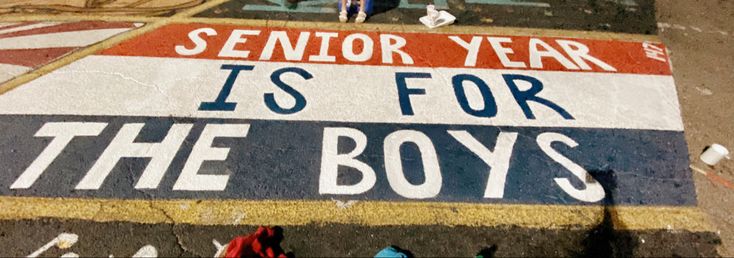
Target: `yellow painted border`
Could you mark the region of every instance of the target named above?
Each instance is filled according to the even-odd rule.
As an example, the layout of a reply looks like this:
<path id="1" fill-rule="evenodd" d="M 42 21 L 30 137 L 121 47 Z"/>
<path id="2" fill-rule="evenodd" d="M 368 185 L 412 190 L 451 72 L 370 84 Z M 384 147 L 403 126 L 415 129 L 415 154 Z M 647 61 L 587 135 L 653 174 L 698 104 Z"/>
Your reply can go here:
<path id="1" fill-rule="evenodd" d="M 334 201 L 284 201 L 212 200 L 136 200 L 23 197 L 0 197 L 0 219 L 7 220 L 48 218 L 89 220 L 98 222 L 121 221 L 141 223 L 177 223 L 207 225 L 299 225 L 318 223 L 357 224 L 371 226 L 394 225 L 416 225 L 519 226 L 529 228 L 561 229 L 566 228 L 591 228 L 598 225 L 604 218 L 604 206 L 554 205 L 481 204 L 459 203 L 359 201 L 346 207 Z M 704 214 L 694 207 L 646 206 L 616 206 L 608 209 L 616 229 L 639 230 L 664 229 L 686 230 L 695 232 L 712 231 L 711 226 L 706 222 Z"/>

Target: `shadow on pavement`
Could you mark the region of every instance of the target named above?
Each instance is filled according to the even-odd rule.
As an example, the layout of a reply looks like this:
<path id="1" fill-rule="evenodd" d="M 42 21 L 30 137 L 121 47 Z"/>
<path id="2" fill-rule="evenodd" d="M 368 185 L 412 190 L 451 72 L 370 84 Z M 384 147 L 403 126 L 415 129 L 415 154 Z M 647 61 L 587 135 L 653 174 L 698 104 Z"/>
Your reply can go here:
<path id="1" fill-rule="evenodd" d="M 385 13 L 391 10 L 398 8 L 399 4 L 400 4 L 400 0 L 372 0 L 370 1 L 375 1 L 373 4 L 373 11 L 372 16 L 379 14 Z"/>
<path id="2" fill-rule="evenodd" d="M 619 218 L 615 205 L 614 194 L 617 187 L 617 179 L 614 171 L 609 170 L 605 171 L 589 171 L 590 176 L 589 180 L 597 179 L 604 188 L 605 196 L 603 214 L 603 220 L 595 227 L 588 232 L 588 235 L 582 242 L 584 250 L 576 256 L 583 257 L 629 257 L 633 256 L 638 244 L 638 237 L 631 232 L 627 230 L 624 224 Z"/>
<path id="3" fill-rule="evenodd" d="M 480 250 L 475 257 L 480 258 L 490 258 L 495 257 L 495 253 L 497 252 L 498 248 L 499 247 L 495 244 Z"/>

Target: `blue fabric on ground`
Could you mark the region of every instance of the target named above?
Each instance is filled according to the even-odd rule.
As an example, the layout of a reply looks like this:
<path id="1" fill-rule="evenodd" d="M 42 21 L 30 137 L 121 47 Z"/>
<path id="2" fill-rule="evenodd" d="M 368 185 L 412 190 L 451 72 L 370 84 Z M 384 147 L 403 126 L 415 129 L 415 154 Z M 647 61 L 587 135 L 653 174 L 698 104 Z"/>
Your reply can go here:
<path id="1" fill-rule="evenodd" d="M 376 258 L 408 258 L 408 255 L 398 250 L 391 246 L 383 249 L 374 256 Z"/>

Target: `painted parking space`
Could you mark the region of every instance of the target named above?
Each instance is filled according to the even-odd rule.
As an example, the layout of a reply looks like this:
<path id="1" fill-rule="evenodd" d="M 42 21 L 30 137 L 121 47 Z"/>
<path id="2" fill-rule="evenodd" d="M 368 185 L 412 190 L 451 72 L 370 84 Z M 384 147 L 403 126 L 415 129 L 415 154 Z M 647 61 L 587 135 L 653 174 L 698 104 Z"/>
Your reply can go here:
<path id="1" fill-rule="evenodd" d="M 663 44 L 651 42 L 479 34 L 409 33 L 174 23 L 76 61 L 0 96 L 0 141 L 3 172 L 0 182 L 4 218 L 52 217 L 104 221 L 126 220 L 147 223 L 164 223 L 167 217 L 193 224 L 257 224 L 356 223 L 372 225 L 521 225 L 539 227 L 593 225 L 599 204 L 623 205 L 618 214 L 631 229 L 680 228 L 695 231 L 708 230 L 697 210 L 675 89 Z M 301 212 L 257 213 L 264 206 Z M 151 206 L 165 207 L 167 215 L 157 221 L 158 208 L 146 213 Z M 386 210 L 401 211 L 390 219 L 377 215 Z M 341 214 L 338 200 L 351 209 Z M 556 214 L 552 220 L 542 214 Z"/>
<path id="2" fill-rule="evenodd" d="M 0 245 L 6 248 L 0 255 L 128 256 L 154 250 L 158 256 L 210 256 L 220 244 L 259 225 L 283 225 L 288 235 L 284 247 L 299 256 L 371 256 L 378 247 L 395 244 L 423 255 L 468 256 L 491 243 L 499 245 L 498 256 L 568 256 L 600 254 L 686 256 L 715 254 L 718 238 L 697 206 L 675 88 L 665 46 L 649 33 L 654 33 L 653 1 L 434 1 L 459 17 L 459 24 L 432 31 L 411 23 L 424 14 L 426 1 L 390 1 L 364 25 L 332 23 L 334 5 L 323 1 L 302 1 L 294 7 L 278 1 L 203 1 L 187 8 L 119 8 L 126 0 L 101 2 L 75 10 L 0 8 L 3 28 L 47 26 L 90 20 L 130 24 L 136 27 L 29 65 L 0 84 Z M 467 26 L 482 25 L 626 32 L 636 34 Z M 151 7 L 179 1 L 149 1 Z M 23 44 L 9 42 L 7 48 L 28 48 Z M 79 237 L 59 247 L 60 238 Z M 59 38 L 45 42 L 64 43 L 70 39 Z M 659 246 L 675 246 L 661 252 Z"/>

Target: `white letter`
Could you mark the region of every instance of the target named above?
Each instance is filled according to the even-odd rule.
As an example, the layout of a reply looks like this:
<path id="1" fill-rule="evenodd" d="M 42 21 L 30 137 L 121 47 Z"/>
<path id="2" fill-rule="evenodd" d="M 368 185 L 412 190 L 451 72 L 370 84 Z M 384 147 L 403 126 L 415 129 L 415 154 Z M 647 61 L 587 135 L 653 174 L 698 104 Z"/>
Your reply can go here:
<path id="1" fill-rule="evenodd" d="M 487 185 L 485 189 L 484 198 L 503 198 L 507 172 L 509 168 L 510 160 L 517 137 L 517 133 L 511 132 L 512 133 L 500 132 L 493 151 L 491 151 L 466 131 L 448 131 L 448 133 L 469 149 L 490 167 Z"/>
<path id="2" fill-rule="evenodd" d="M 572 62 L 566 58 L 559 52 L 543 41 L 535 38 L 531 38 L 529 42 L 530 62 L 531 68 L 543 68 L 542 57 L 553 57 L 559 62 L 567 69 L 578 70 L 579 68 Z M 543 50 L 542 51 L 538 49 L 538 46 L 542 46 Z"/>
<path id="3" fill-rule="evenodd" d="M 414 62 L 412 58 L 405 52 L 401 50 L 406 44 L 406 40 L 402 37 L 396 35 L 386 34 L 381 34 L 380 36 L 381 50 L 383 63 L 392 64 L 393 62 L 393 53 L 397 53 L 401 58 L 403 64 L 413 64 Z M 395 44 L 391 44 L 391 40 L 395 40 Z"/>
<path id="4" fill-rule="evenodd" d="M 591 70 L 591 67 L 583 60 L 585 59 L 595 64 L 603 69 L 607 71 L 616 71 L 616 69 L 600 60 L 590 55 L 589 54 L 589 48 L 585 45 L 581 43 L 575 41 L 565 40 L 555 40 L 564 50 L 576 63 L 580 67 L 585 70 Z"/>
<path id="5" fill-rule="evenodd" d="M 248 58 L 250 51 L 246 50 L 235 50 L 236 46 L 241 43 L 244 44 L 247 39 L 243 37 L 245 35 L 256 36 L 260 34 L 260 30 L 233 30 L 225 44 L 220 51 L 218 55 L 220 57 Z"/>
<path id="6" fill-rule="evenodd" d="M 666 59 L 664 51 L 662 48 L 657 46 L 650 42 L 646 41 L 642 43 L 643 48 L 646 54 L 646 57 L 657 60 L 662 62 L 666 62 Z"/>
<path id="7" fill-rule="evenodd" d="M 222 191 L 225 189 L 230 176 L 228 175 L 201 175 L 197 173 L 205 160 L 226 160 L 229 152 L 229 148 L 219 148 L 211 146 L 215 137 L 237 137 L 241 138 L 246 137 L 249 128 L 249 124 L 207 124 L 193 148 L 189 157 L 184 166 L 181 173 L 173 187 L 173 190 L 198 191 Z"/>
<path id="8" fill-rule="evenodd" d="M 273 54 L 276 43 L 279 42 L 284 54 L 286 60 L 293 61 L 300 61 L 303 57 L 304 51 L 307 44 L 310 36 L 310 32 L 301 32 L 298 39 L 295 47 L 292 46 L 288 36 L 285 31 L 272 31 L 260 57 L 260 60 L 270 60 Z"/>
<path id="9" fill-rule="evenodd" d="M 418 131 L 410 130 L 401 130 L 392 133 L 385 138 L 384 143 L 384 149 L 385 167 L 388 181 L 394 191 L 400 195 L 407 198 L 421 199 L 434 197 L 438 195 L 442 186 L 442 177 L 435 149 L 430 139 L 424 134 Z M 400 152 L 400 146 L 406 142 L 411 142 L 416 144 L 420 152 L 424 171 L 425 179 L 424 183 L 419 185 L 413 185 L 405 178 L 402 166 L 402 160 Z"/>
<path id="10" fill-rule="evenodd" d="M 505 67 L 514 68 L 526 68 L 526 64 L 522 62 L 512 61 L 509 59 L 508 54 L 514 54 L 513 49 L 502 46 L 502 43 L 511 43 L 512 39 L 504 37 L 487 37 L 487 40 L 490 42 L 491 46 L 501 62 Z"/>
<path id="11" fill-rule="evenodd" d="M 329 46 L 331 38 L 338 37 L 338 33 L 332 32 L 315 32 L 315 36 L 321 38 L 321 43 L 320 48 L 319 55 L 313 55 L 309 56 L 309 61 L 324 62 L 335 62 L 336 58 L 334 57 L 336 56 L 328 55 Z"/>
<path id="12" fill-rule="evenodd" d="M 26 189 L 32 186 L 33 184 L 70 142 L 75 136 L 97 136 L 106 127 L 107 123 L 64 122 L 49 122 L 36 132 L 35 137 L 54 137 L 49 144 L 38 156 L 32 163 L 16 180 L 10 187 L 10 189 Z"/>
<path id="13" fill-rule="evenodd" d="M 371 58 L 373 51 L 373 43 L 372 39 L 368 36 L 360 33 L 351 34 L 345 38 L 342 44 L 342 53 L 345 58 L 350 61 L 357 62 L 363 62 L 368 60 Z M 360 39 L 363 43 L 363 48 L 361 53 L 357 54 L 354 53 L 354 39 Z"/>
<path id="14" fill-rule="evenodd" d="M 76 189 L 92 190 L 99 189 L 103 182 L 120 159 L 126 157 L 144 157 L 151 158 L 146 168 L 135 186 L 136 189 L 153 189 L 157 187 L 180 146 L 190 131 L 192 124 L 173 124 L 166 137 L 159 143 L 139 143 L 133 142 L 144 126 L 143 122 L 124 125 L 93 166 L 77 185 Z"/>
<path id="15" fill-rule="evenodd" d="M 341 194 L 354 195 L 364 193 L 373 187 L 376 181 L 376 175 L 373 169 L 368 165 L 354 158 L 365 150 L 367 142 L 366 136 L 360 130 L 349 128 L 325 128 L 322 147 L 321 172 L 319 180 L 319 194 Z M 340 165 L 354 168 L 362 174 L 362 178 L 360 182 L 354 185 L 338 185 L 337 179 L 338 175 L 338 168 Z M 355 148 L 348 153 L 344 154 L 338 154 L 338 141 L 340 137 L 347 137 L 352 139 L 355 143 Z"/>
<path id="16" fill-rule="evenodd" d="M 208 36 L 213 36 L 218 34 L 214 29 L 210 28 L 201 28 L 192 31 L 187 35 L 195 45 L 193 49 L 189 49 L 182 45 L 176 45 L 175 50 L 178 54 L 186 56 L 194 55 L 202 53 L 207 47 L 207 41 L 201 38 L 200 34 L 204 33 Z"/>
<path id="17" fill-rule="evenodd" d="M 554 180 L 561 188 L 564 191 L 574 198 L 587 202 L 596 202 L 602 200 L 605 196 L 604 188 L 595 180 L 592 182 L 587 182 L 587 177 L 589 177 L 587 171 L 580 166 L 554 150 L 550 145 L 554 142 L 562 142 L 572 148 L 578 145 L 574 140 L 562 134 L 556 133 L 548 132 L 538 135 L 536 140 L 539 146 L 546 154 L 571 172 L 585 185 L 585 189 L 579 190 L 573 187 L 568 178 L 554 178 Z"/>
<path id="18" fill-rule="evenodd" d="M 456 36 L 449 36 L 449 38 L 458 44 L 462 47 L 467 50 L 467 54 L 465 60 L 464 66 L 468 66 L 471 67 L 476 66 L 477 58 L 482 39 L 481 37 L 477 36 L 472 37 L 471 43 L 464 42 L 460 37 Z"/>

